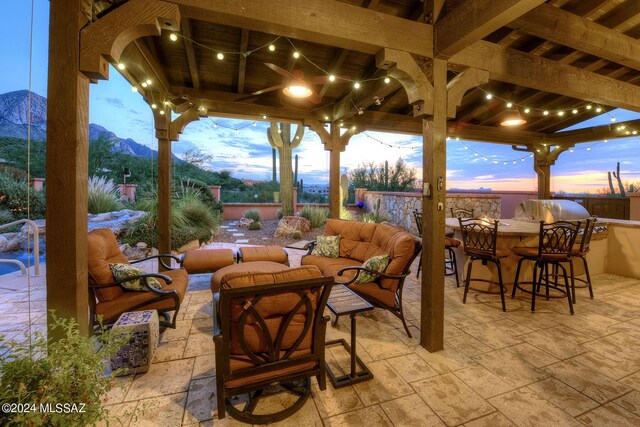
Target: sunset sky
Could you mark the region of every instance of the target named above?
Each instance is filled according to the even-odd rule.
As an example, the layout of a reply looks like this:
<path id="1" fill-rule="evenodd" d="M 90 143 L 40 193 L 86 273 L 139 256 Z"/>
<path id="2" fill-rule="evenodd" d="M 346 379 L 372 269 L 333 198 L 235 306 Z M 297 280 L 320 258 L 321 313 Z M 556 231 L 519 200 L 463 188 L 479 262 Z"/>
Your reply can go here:
<path id="1" fill-rule="evenodd" d="M 212 155 L 211 170 L 218 170 L 229 169 L 236 178 L 271 179 L 271 150 L 266 137 L 267 123 L 236 120 L 212 118 L 190 124 L 178 142 L 174 144 L 174 152 L 179 155 L 190 148 L 198 148 Z M 537 183 L 531 160 L 526 153 L 516 152 L 509 146 L 451 139 L 447 145 L 447 188 L 490 188 L 496 190 L 535 190 Z M 607 171 L 615 170 L 616 162 L 620 161 L 623 180 L 631 182 L 640 181 L 640 165 L 637 155 L 640 139 L 633 137 L 606 142 L 582 144 L 572 153 L 564 152 L 552 170 L 552 191 L 581 192 L 595 192 L 607 186 Z M 140 143 L 156 148 L 152 127 L 152 113 L 140 95 L 131 91 L 130 85 L 112 68 L 109 80 L 91 86 L 90 107 L 90 121 L 103 126 L 123 138 L 131 138 Z M 29 49 L 31 2 L 4 3 L 4 23 L 0 30 L 0 46 L 5 65 L 1 72 L 0 93 L 29 88 Z M 345 171 L 365 162 L 392 162 L 401 157 L 421 175 L 422 159 L 421 137 L 367 132 L 353 137 L 342 157 L 342 165 Z M 32 74 L 31 87 L 34 92 L 46 97 L 47 75 L 48 0 L 35 0 Z M 300 157 L 299 173 L 306 183 L 328 183 L 329 158 L 315 133 L 307 129 L 301 145 L 293 152 Z M 605 114 L 591 119 L 574 128 L 610 124 L 610 116 Z M 640 118 L 640 114 L 621 110 L 614 110 L 611 114 L 619 121 Z M 473 150 L 482 154 L 474 157 Z M 214 121 L 221 125 L 214 129 Z"/>

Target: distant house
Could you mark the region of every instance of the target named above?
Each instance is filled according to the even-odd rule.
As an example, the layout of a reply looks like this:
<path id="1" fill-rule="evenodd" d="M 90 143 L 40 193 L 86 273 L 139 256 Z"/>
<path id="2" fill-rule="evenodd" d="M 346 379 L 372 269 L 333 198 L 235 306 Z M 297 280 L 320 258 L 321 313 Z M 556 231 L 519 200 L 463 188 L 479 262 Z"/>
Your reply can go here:
<path id="1" fill-rule="evenodd" d="M 313 184 L 311 185 L 305 185 L 304 190 L 307 193 L 324 195 L 328 195 L 329 193 L 329 186 L 326 184 Z"/>

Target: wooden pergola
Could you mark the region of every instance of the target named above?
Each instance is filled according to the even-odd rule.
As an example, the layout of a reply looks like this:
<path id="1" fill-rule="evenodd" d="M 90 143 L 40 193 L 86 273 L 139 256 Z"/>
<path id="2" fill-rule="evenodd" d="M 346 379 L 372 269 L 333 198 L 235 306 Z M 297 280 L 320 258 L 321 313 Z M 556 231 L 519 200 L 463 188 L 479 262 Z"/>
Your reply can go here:
<path id="1" fill-rule="evenodd" d="M 304 124 L 319 134 L 325 149 L 330 152 L 330 212 L 338 216 L 340 156 L 353 134 L 367 130 L 423 135 L 424 273 L 422 277 L 421 345 L 430 351 L 442 350 L 444 318 L 444 253 L 446 138 L 450 134 L 465 139 L 505 144 L 533 154 L 540 199 L 550 196 L 550 168 L 561 153 L 578 143 L 628 136 L 617 127 L 602 126 L 572 131 L 559 131 L 593 116 L 595 108 L 607 111 L 617 107 L 640 112 L 640 1 L 634 0 L 219 0 L 63 0 L 51 2 L 48 99 L 47 160 L 47 304 L 59 314 L 76 318 L 84 332 L 88 332 L 87 253 L 87 182 L 89 83 L 109 78 L 110 64 L 116 67 L 153 108 L 158 142 L 159 251 L 169 252 L 171 145 L 190 122 L 209 116 Z M 283 83 L 283 77 L 263 64 L 272 63 L 288 71 L 299 70 L 310 77 L 333 74 L 350 78 L 314 87 L 321 102 L 294 101 L 277 90 L 258 95 L 252 93 Z M 517 129 L 500 126 L 506 102 L 531 109 L 525 125 Z M 291 59 L 294 49 L 304 54 L 300 60 Z M 640 127 L 640 120 L 616 126 Z M 265 48 L 273 42 L 276 50 Z"/>

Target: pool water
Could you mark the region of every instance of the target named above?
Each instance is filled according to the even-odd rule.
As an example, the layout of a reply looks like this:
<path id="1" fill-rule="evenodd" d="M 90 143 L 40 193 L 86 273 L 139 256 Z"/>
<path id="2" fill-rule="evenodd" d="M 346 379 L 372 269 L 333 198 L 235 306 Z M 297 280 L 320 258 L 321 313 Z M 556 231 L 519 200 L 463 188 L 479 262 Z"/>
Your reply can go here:
<path id="1" fill-rule="evenodd" d="M 20 261 L 24 264 L 27 268 L 34 265 L 34 258 L 33 254 L 21 253 L 0 253 L 0 259 L 12 259 Z M 8 264 L 0 263 L 0 275 L 6 274 L 21 270 L 18 266 L 14 264 Z M 45 262 L 45 255 L 40 255 L 40 261 L 41 263 Z"/>

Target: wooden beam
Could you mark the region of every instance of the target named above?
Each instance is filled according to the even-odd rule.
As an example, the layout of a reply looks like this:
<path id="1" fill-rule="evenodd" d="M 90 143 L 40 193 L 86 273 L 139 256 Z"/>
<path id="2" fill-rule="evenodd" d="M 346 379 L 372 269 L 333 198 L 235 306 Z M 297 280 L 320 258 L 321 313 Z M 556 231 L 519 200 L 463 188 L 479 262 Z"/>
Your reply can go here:
<path id="1" fill-rule="evenodd" d="M 245 54 L 248 48 L 249 35 L 249 31 L 245 29 L 241 29 L 241 35 L 239 52 L 242 52 L 239 56 L 238 80 L 237 89 L 237 93 L 243 93 L 244 91 L 246 71 L 247 56 Z"/>
<path id="2" fill-rule="evenodd" d="M 195 19 L 253 30 L 367 53 L 374 54 L 383 47 L 399 49 L 427 57 L 433 57 L 433 28 L 429 25 L 408 20 L 335 0 L 308 0 L 303 2 L 294 0 L 254 0 L 250 2 L 240 2 L 233 0 L 204 1 L 200 0 L 167 0 L 180 6 L 180 10 L 183 15 Z"/>
<path id="3" fill-rule="evenodd" d="M 155 86 L 158 90 L 164 92 L 165 97 L 169 92 L 170 85 L 165 73 L 165 68 L 160 65 L 157 61 L 158 56 L 154 49 L 152 50 L 141 40 L 137 40 L 133 42 L 140 55 L 138 62 L 140 66 L 150 71 L 146 78 L 155 78 Z M 147 92 L 151 91 L 153 89 L 147 89 Z M 144 76 L 141 80 L 144 80 Z M 154 88 L 153 84 L 151 88 Z"/>
<path id="4" fill-rule="evenodd" d="M 350 52 L 346 49 L 339 49 L 338 53 L 334 57 L 328 69 L 329 73 L 335 75 L 338 71 L 344 61 L 347 57 Z M 317 94 L 322 98 L 332 83 L 328 82 L 323 85 L 321 89 Z"/>
<path id="5" fill-rule="evenodd" d="M 625 130 L 640 128 L 640 119 L 635 120 L 611 124 L 567 131 L 559 132 L 548 135 L 549 144 L 571 144 L 597 141 L 631 137 L 633 135 L 627 135 Z M 626 126 L 622 131 L 616 130 L 620 126 Z"/>
<path id="6" fill-rule="evenodd" d="M 47 247 L 46 297 L 48 310 L 55 310 L 57 316 L 76 320 L 81 334 L 89 335 L 89 315 L 87 233 L 87 219 L 88 155 L 89 79 L 79 71 L 80 55 L 80 29 L 87 23 L 83 15 L 82 0 L 62 0 L 51 3 L 49 21 L 49 68 L 48 79 L 47 138 L 49 142 L 46 152 L 46 197 Z M 49 340 L 56 340 L 63 337 L 63 331 L 52 329 L 52 318 L 48 316 Z"/>
<path id="7" fill-rule="evenodd" d="M 177 6 L 168 2 L 153 0 L 131 0 L 121 5 L 104 16 L 82 28 L 79 42 L 81 51 L 79 60 L 80 70 L 92 79 L 108 79 L 109 71 L 109 63 L 118 63 L 124 49 L 134 40 L 145 36 L 160 35 L 161 29 L 177 31 L 179 27 L 180 14 Z"/>
<path id="8" fill-rule="evenodd" d="M 451 58 L 449 62 L 453 64 L 482 69 L 490 72 L 490 79 L 501 81 L 545 91 L 635 111 L 640 111 L 640 87 L 577 68 L 513 49 L 483 41 L 478 41 Z"/>
<path id="9" fill-rule="evenodd" d="M 420 344 L 430 352 L 440 351 L 444 348 L 444 252 L 445 242 L 446 160 L 447 96 L 447 61 L 433 59 L 433 76 L 434 98 L 427 100 L 432 104 L 433 118 L 429 120 L 423 120 L 423 182 L 424 187 L 422 201 L 423 222 L 422 227 L 422 260 Z"/>
<path id="10" fill-rule="evenodd" d="M 200 88 L 200 81 L 197 66 L 194 48 L 191 40 L 194 38 L 192 36 L 190 22 L 188 18 L 183 17 L 181 20 L 181 31 L 184 37 L 182 38 L 186 52 L 189 70 L 193 88 Z"/>
<path id="11" fill-rule="evenodd" d="M 200 119 L 201 115 L 199 111 L 195 108 L 190 108 L 187 110 L 171 122 L 169 128 L 169 137 L 168 137 L 170 141 L 179 141 L 179 135 L 182 134 L 187 125 L 191 123 Z"/>
<path id="12" fill-rule="evenodd" d="M 508 27 L 596 56 L 640 71 L 640 41 L 625 35 L 620 32 L 550 5 L 543 4 L 520 18 L 508 24 Z"/>
<path id="13" fill-rule="evenodd" d="M 170 125 L 169 121 L 170 114 L 167 108 L 165 115 L 160 115 L 158 110 L 154 110 L 154 120 L 156 133 L 156 137 L 158 141 L 158 235 L 158 250 L 160 254 L 167 254 L 171 253 L 171 183 L 171 146 L 172 142 L 169 138 Z M 162 266 L 159 262 L 159 269 L 163 270 Z"/>
<path id="14" fill-rule="evenodd" d="M 542 4 L 545 0 L 466 0 L 434 25 L 434 52 L 437 58 L 448 58 L 475 42 L 480 40 L 525 13 Z"/>
<path id="15" fill-rule="evenodd" d="M 457 75 L 447 85 L 447 95 L 448 99 L 447 106 L 447 116 L 450 118 L 455 118 L 457 107 L 461 105 L 464 94 L 469 90 L 487 82 L 489 78 L 489 73 L 486 71 L 473 68 L 470 68 Z"/>
<path id="16" fill-rule="evenodd" d="M 375 103 L 375 97 L 382 99 L 400 88 L 400 84 L 394 80 L 389 83 L 385 83 L 383 79 L 379 79 L 372 82 L 363 83 L 363 86 L 368 85 L 358 90 L 353 90 L 333 106 L 333 110 L 332 117 L 334 121 L 347 119 L 355 115 L 359 114 L 359 108 L 363 111 Z"/>

